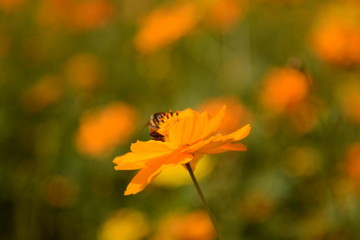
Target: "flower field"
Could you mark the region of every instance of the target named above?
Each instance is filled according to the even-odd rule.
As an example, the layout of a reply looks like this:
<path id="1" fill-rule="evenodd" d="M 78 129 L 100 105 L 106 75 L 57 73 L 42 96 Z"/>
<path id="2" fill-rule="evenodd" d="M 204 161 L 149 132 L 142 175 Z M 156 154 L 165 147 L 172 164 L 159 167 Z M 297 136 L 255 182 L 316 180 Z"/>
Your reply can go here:
<path id="1" fill-rule="evenodd" d="M 354 240 L 360 238 L 360 3 L 356 0 L 312 1 L 306 0 L 70 0 L 0 0 L 0 240 L 69 240 L 216 240 Z M 197 180 L 194 187 L 193 173 Z"/>

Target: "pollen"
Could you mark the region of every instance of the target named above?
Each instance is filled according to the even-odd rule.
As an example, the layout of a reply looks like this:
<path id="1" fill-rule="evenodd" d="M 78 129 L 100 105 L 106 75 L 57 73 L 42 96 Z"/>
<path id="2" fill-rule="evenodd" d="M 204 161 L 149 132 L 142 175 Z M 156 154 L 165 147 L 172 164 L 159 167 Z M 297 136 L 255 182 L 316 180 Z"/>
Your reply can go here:
<path id="1" fill-rule="evenodd" d="M 169 129 L 183 117 L 180 113 L 179 115 L 179 111 L 173 112 L 171 109 L 170 112 L 163 115 L 159 124 L 159 128 L 158 133 L 164 136 L 165 140 L 165 142 L 168 137 L 169 133 Z"/>

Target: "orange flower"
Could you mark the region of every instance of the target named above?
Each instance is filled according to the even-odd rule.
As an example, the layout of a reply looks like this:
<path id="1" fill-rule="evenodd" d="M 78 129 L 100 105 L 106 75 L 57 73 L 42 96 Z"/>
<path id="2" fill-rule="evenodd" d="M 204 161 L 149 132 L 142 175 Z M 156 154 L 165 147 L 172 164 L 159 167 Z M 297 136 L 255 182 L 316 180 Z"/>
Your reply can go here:
<path id="1" fill-rule="evenodd" d="M 360 111 L 358 110 L 360 107 L 360 84 L 357 79 L 350 79 L 350 80 L 343 82 L 337 90 L 337 96 L 341 111 L 349 121 L 355 124 L 360 124 Z"/>
<path id="2" fill-rule="evenodd" d="M 104 73 L 103 69 L 101 65 L 101 61 L 94 55 L 87 53 L 82 53 L 75 55 L 70 58 L 65 65 L 65 69 L 64 70 L 69 84 L 76 88 L 84 90 L 88 90 L 96 88 L 103 79 Z"/>
<path id="3" fill-rule="evenodd" d="M 244 14 L 246 10 L 246 5 L 245 1 L 231 0 L 216 0 L 209 9 L 210 21 L 212 25 L 221 30 L 225 32 L 226 31 L 230 30 L 239 20 Z"/>
<path id="4" fill-rule="evenodd" d="M 133 132 L 135 127 L 134 124 L 137 114 L 135 109 L 125 103 L 119 102 L 115 102 L 99 110 L 94 110 L 87 113 L 80 119 L 80 126 L 76 134 L 75 139 L 76 145 L 79 151 L 80 152 L 89 156 L 95 157 L 99 157 L 114 149 L 115 146 L 124 142 Z"/>
<path id="5" fill-rule="evenodd" d="M 195 4 L 191 2 L 175 4 L 173 6 L 160 8 L 153 11 L 145 18 L 143 23 L 135 39 L 135 44 L 138 50 L 143 53 L 149 53 L 154 51 L 177 40 L 190 32 L 195 26 L 198 22 L 199 18 Z"/>
<path id="6" fill-rule="evenodd" d="M 74 6 L 72 10 L 71 20 L 70 25 L 79 30 L 91 30 L 104 25 L 109 21 L 113 14 L 114 10 L 114 6 L 110 2 L 102 0 L 92 0 L 90 1 L 81 1 Z"/>
<path id="7" fill-rule="evenodd" d="M 48 106 L 57 102 L 61 98 L 63 91 L 61 84 L 61 80 L 56 76 L 49 75 L 42 78 L 36 83 L 30 87 L 24 92 L 23 99 L 23 104 L 26 109 L 31 112 L 36 112 L 40 111 L 44 109 Z"/>
<path id="8" fill-rule="evenodd" d="M 278 69 L 274 69 L 266 78 L 261 94 L 261 101 L 264 107 L 274 112 L 282 113 L 284 112 L 288 112 L 299 106 L 303 101 L 306 97 L 309 89 L 309 83 L 307 78 L 304 74 L 297 70 L 289 68 L 282 68 Z"/>
<path id="9" fill-rule="evenodd" d="M 25 1 L 23 0 L 0 0 L 0 10 L 11 12 L 18 9 L 19 7 L 23 5 Z"/>
<path id="10" fill-rule="evenodd" d="M 90 0 L 84 1 L 62 0 L 43 0 L 40 4 L 37 14 L 37 18 L 38 22 L 42 25 L 58 28 L 66 27 L 71 29 L 83 31 L 97 29 L 95 28 L 101 27 L 108 23 L 112 16 L 114 11 L 114 6 L 110 1 L 104 0 Z"/>
<path id="11" fill-rule="evenodd" d="M 317 20 L 315 20 L 314 28 L 311 32 L 310 37 L 311 44 L 316 54 L 324 60 L 330 63 L 344 65 L 356 65 L 360 64 L 360 8 L 355 4 L 350 2 L 331 4 L 323 9 Z"/>
<path id="12" fill-rule="evenodd" d="M 146 141 L 138 141 L 131 145 L 131 152 L 115 158 L 113 162 L 116 163 L 115 170 L 132 170 L 141 169 L 132 180 L 125 191 L 125 195 L 135 194 L 143 190 L 158 173 L 172 166 L 197 161 L 203 154 L 215 154 L 230 151 L 245 151 L 246 147 L 240 143 L 232 143 L 239 141 L 247 136 L 250 131 L 250 125 L 247 125 L 236 131 L 228 135 L 216 134 L 217 130 L 221 127 L 225 112 L 225 105 L 213 118 L 206 112 L 198 112 L 191 109 L 163 114 L 159 121 L 157 133 L 163 137 L 164 141 L 158 141 L 154 140 Z"/>
<path id="13" fill-rule="evenodd" d="M 196 212 L 185 213 L 173 213 L 169 215 L 162 219 L 159 225 L 157 232 L 152 240 L 166 240 L 170 239 L 185 240 L 209 240 L 216 239 L 216 235 L 214 229 L 207 213 L 202 211 L 194 211 Z"/>
<path id="14" fill-rule="evenodd" d="M 354 185 L 358 187 L 360 187 L 360 142 L 356 142 L 347 147 L 345 161 L 345 169 L 349 178 Z"/>

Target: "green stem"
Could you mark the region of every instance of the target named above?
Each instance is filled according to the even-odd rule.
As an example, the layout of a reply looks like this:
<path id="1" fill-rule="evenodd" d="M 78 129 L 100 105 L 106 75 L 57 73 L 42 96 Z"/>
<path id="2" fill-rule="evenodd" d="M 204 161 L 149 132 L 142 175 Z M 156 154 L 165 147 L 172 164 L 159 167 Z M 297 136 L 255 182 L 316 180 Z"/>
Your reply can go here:
<path id="1" fill-rule="evenodd" d="M 216 232 L 217 232 L 218 237 L 220 240 L 224 240 L 224 239 L 221 233 L 220 229 L 216 220 L 212 214 L 210 210 L 209 206 L 206 200 L 198 183 L 194 174 L 191 166 L 190 163 L 186 163 L 185 165 L 189 173 L 197 191 L 200 198 L 202 202 L 204 207 L 208 214 Z"/>

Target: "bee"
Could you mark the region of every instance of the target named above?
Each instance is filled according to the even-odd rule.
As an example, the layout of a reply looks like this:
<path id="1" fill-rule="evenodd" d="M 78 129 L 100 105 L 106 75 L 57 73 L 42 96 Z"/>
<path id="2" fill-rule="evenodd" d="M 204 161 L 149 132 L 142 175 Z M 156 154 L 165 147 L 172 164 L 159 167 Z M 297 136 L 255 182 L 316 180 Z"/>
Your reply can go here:
<path id="1" fill-rule="evenodd" d="M 150 132 L 149 134 L 152 139 L 158 141 L 164 141 L 164 136 L 159 133 L 158 134 L 159 126 L 160 122 L 163 122 L 163 117 L 164 117 L 167 115 L 163 112 L 157 112 L 152 115 L 149 122 L 148 121 L 149 132 Z"/>
<path id="2" fill-rule="evenodd" d="M 155 113 L 150 117 L 150 121 L 147 123 L 149 130 L 149 134 L 152 139 L 153 140 L 165 142 L 165 137 L 157 131 L 161 128 L 159 126 L 161 122 L 164 123 L 164 118 L 170 119 L 169 118 L 174 116 L 178 116 L 179 113 L 176 111 L 177 112 L 173 112 L 171 109 L 169 113 L 159 112 Z"/>

